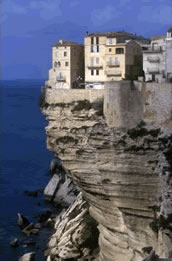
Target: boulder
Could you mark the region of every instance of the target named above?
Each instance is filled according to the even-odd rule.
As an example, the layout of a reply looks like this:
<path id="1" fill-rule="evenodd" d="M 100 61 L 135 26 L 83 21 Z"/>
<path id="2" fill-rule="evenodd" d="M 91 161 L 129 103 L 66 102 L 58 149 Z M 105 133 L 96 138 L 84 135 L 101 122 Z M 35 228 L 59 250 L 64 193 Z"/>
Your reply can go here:
<path id="1" fill-rule="evenodd" d="M 20 257 L 18 261 L 34 261 L 35 259 L 35 252 L 32 252 L 25 254 L 21 257 Z"/>
<path id="2" fill-rule="evenodd" d="M 21 214 L 19 213 L 16 215 L 18 215 L 18 219 L 17 223 L 20 227 L 24 227 L 28 225 L 29 223 L 28 219 Z"/>
<path id="3" fill-rule="evenodd" d="M 44 192 L 45 199 L 50 201 L 52 200 L 59 185 L 60 180 L 60 176 L 56 174 L 50 179 L 50 180 L 47 186 L 45 187 Z"/>
<path id="4" fill-rule="evenodd" d="M 44 252 L 44 253 L 51 261 L 50 256 L 54 261 L 53 257 L 56 260 L 79 260 L 77 259 L 84 257 L 85 259 L 92 254 L 93 250 L 97 248 L 98 244 L 98 237 L 99 233 L 97 228 L 97 224 L 89 214 L 88 209 L 88 205 L 83 198 L 82 193 L 80 193 L 73 204 L 56 219 L 55 228 L 55 232 L 52 236 L 50 241 L 48 245 L 49 249 Z"/>
<path id="5" fill-rule="evenodd" d="M 50 168 L 51 174 L 53 174 L 57 172 L 62 170 L 63 169 L 62 166 L 60 159 L 55 158 L 55 159 L 52 160 L 50 164 Z"/>
<path id="6" fill-rule="evenodd" d="M 14 247 L 15 248 L 19 246 L 19 243 L 17 238 L 14 238 L 10 243 L 11 247 Z"/>
<path id="7" fill-rule="evenodd" d="M 28 236 L 33 235 L 37 235 L 39 233 L 39 229 L 37 227 L 36 229 L 33 223 L 30 223 L 29 225 L 25 227 L 22 231 L 24 234 Z"/>
<path id="8" fill-rule="evenodd" d="M 68 207 L 73 203 L 76 198 L 76 195 L 78 192 L 76 188 L 76 187 L 71 179 L 65 175 L 64 178 L 65 178 L 64 180 L 60 185 L 57 191 L 53 200 L 57 205 L 60 205 L 64 207 Z"/>

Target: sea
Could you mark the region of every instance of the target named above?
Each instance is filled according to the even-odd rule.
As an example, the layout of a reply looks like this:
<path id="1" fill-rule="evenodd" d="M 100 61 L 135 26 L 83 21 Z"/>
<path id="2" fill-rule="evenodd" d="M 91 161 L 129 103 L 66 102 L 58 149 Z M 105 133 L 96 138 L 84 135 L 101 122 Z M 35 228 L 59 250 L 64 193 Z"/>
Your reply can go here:
<path id="1" fill-rule="evenodd" d="M 17 224 L 17 213 L 22 213 L 31 222 L 37 223 L 37 216 L 43 213 L 47 210 L 51 209 L 50 205 L 44 201 L 42 191 L 50 179 L 49 166 L 53 156 L 46 148 L 46 140 L 45 127 L 47 123 L 45 118 L 41 113 L 39 106 L 39 101 L 41 92 L 41 88 L 44 84 L 44 80 L 17 80 L 13 81 L 0 81 L 0 261 L 17 261 L 24 254 L 32 251 L 36 251 L 36 261 L 42 261 L 46 260 L 43 254 L 43 252 L 46 247 L 47 241 L 52 232 L 47 229 L 42 229 L 37 236 L 28 237 L 23 234 Z M 10 245 L 10 241 L 17 237 L 19 241 L 19 247 L 13 249 Z M 24 191 L 39 191 L 38 197 L 31 197 L 25 194 Z M 26 247 L 24 242 L 31 239 L 36 242 L 36 246 Z"/>

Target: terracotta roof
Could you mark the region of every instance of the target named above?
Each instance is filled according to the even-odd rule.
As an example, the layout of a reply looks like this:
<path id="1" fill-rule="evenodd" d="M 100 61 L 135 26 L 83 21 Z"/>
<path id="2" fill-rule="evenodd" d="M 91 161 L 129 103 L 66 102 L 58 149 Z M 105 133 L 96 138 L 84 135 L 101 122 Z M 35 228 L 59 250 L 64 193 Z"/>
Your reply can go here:
<path id="1" fill-rule="evenodd" d="M 59 40 L 59 42 L 53 45 L 54 47 L 63 46 L 84 46 L 82 44 L 76 43 L 71 41 Z"/>
<path id="2" fill-rule="evenodd" d="M 172 32 L 172 28 L 171 26 L 168 30 L 168 32 Z"/>

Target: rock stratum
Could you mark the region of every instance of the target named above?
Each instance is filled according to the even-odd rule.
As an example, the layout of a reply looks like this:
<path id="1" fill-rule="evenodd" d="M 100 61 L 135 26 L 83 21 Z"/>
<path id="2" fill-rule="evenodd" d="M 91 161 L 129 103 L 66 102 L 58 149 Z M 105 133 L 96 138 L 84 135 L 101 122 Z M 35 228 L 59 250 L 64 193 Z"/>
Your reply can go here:
<path id="1" fill-rule="evenodd" d="M 46 128 L 48 149 L 62 160 L 64 168 L 83 193 L 84 199 L 89 203 L 89 213 L 98 224 L 99 236 L 98 242 L 99 246 L 99 253 L 96 260 L 103 261 L 141 261 L 148 257 L 152 249 L 163 260 L 169 260 L 172 246 L 172 124 L 172 84 L 143 83 L 115 82 L 107 84 L 104 90 L 58 90 L 46 88 L 42 106 L 43 112 L 49 124 Z M 83 260 L 78 258 L 70 260 Z M 55 260 L 66 260 L 65 259 L 53 259 Z"/>

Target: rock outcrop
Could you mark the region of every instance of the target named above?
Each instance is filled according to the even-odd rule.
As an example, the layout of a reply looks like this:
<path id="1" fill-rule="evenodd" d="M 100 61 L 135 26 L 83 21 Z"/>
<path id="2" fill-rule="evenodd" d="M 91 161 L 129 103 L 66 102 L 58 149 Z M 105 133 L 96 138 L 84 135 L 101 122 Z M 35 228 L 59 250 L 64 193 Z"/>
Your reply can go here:
<path id="1" fill-rule="evenodd" d="M 125 125 L 119 125 L 118 127 L 108 126 L 107 121 L 103 113 L 103 99 L 104 95 L 103 91 L 97 90 L 47 90 L 45 97 L 43 112 L 50 123 L 46 128 L 48 149 L 61 159 L 64 167 L 68 170 L 68 174 L 79 187 L 83 193 L 84 197 L 89 204 L 89 209 L 90 215 L 98 222 L 99 236 L 99 246 L 100 250 L 98 260 L 103 261 L 141 261 L 148 257 L 148 253 L 143 250 L 149 248 L 155 250 L 156 254 L 162 258 L 168 258 L 168 253 L 171 248 L 172 242 L 172 140 L 170 112 L 170 99 L 167 107 L 164 98 L 171 91 L 172 94 L 172 86 L 170 85 L 167 94 L 162 90 L 163 94 L 160 91 L 162 109 L 160 113 L 162 115 L 168 115 L 169 119 L 163 118 L 156 124 L 153 123 L 156 117 L 156 110 L 158 111 L 157 99 L 153 92 L 151 94 L 151 85 L 149 85 L 147 90 L 140 89 L 143 96 L 141 110 L 142 110 L 137 118 L 137 107 L 131 106 L 130 116 L 134 113 L 136 120 L 133 120 L 133 126 L 125 121 Z M 140 90 L 133 90 L 131 85 L 131 92 L 139 92 L 133 94 L 136 99 L 140 94 Z M 122 106 L 125 100 L 121 99 L 118 105 L 127 110 L 127 106 Z M 149 110 L 151 103 L 154 104 L 154 99 L 156 105 L 154 109 Z M 113 117 L 119 116 L 118 111 L 114 111 Z M 58 247 L 59 245 L 54 241 L 53 247 Z M 120 117 L 126 117 L 123 110 Z M 130 104 L 132 104 L 132 95 L 130 95 Z M 167 111 L 163 114 L 163 107 Z M 138 102 L 133 102 L 136 106 Z M 162 89 L 158 87 L 158 91 Z M 73 260 L 80 260 L 76 258 Z M 156 92 L 155 88 L 152 89 Z"/>
<path id="2" fill-rule="evenodd" d="M 55 232 L 52 236 L 50 241 L 48 245 L 48 248 L 45 253 L 47 256 L 47 261 L 50 260 L 52 261 L 57 260 L 61 261 L 66 260 L 85 260 L 90 261 L 94 259 L 95 260 L 97 252 L 95 251 L 98 247 L 98 234 L 97 224 L 94 219 L 90 217 L 88 209 L 88 203 L 83 199 L 82 192 L 77 197 L 75 201 L 69 208 L 69 209 L 57 217 L 55 224 Z"/>

